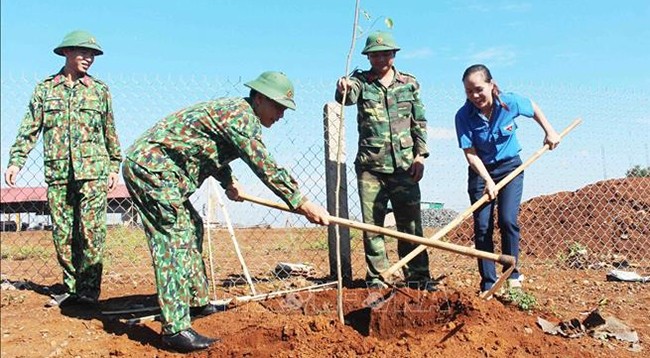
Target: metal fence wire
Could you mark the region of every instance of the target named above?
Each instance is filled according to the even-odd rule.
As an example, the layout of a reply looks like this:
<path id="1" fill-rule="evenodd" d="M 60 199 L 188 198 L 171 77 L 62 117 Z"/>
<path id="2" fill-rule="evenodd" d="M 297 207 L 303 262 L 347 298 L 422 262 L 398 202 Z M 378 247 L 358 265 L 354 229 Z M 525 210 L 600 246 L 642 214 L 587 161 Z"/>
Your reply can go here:
<path id="1" fill-rule="evenodd" d="M 577 269 L 629 266 L 650 267 L 650 177 L 628 175 L 631 168 L 650 166 L 648 155 L 648 95 L 625 88 L 588 88 L 539 84 L 511 83 L 502 87 L 531 97 L 543 108 L 558 132 L 576 117 L 582 117 L 585 122 L 566 138 L 557 150 L 546 153 L 525 172 L 524 197 L 520 214 L 522 238 L 520 264 L 529 270 L 539 265 L 564 265 Z M 208 271 L 224 284 L 241 285 L 243 278 L 242 262 L 235 251 L 237 247 L 255 283 L 272 282 L 297 273 L 304 276 L 325 277 L 329 275 L 328 229 L 310 224 L 300 216 L 248 203 L 231 202 L 221 193 L 222 202 L 217 201 L 216 192 L 221 190 L 217 184 L 207 181 L 192 197 L 193 204 L 202 215 L 207 228 L 204 249 L 206 263 L 213 262 Z M 3 278 L 48 282 L 57 281 L 61 276 L 51 238 L 51 223 L 44 195 L 42 144 L 38 143 L 19 174 L 18 183 L 20 200 L 11 199 L 3 182 L 1 254 Z M 455 140 L 454 113 L 465 102 L 462 86 L 428 87 L 423 83 L 422 98 L 427 108 L 429 156 L 422 185 L 424 233 L 429 236 L 470 206 L 466 190 L 467 164 Z M 225 96 L 246 96 L 248 92 L 241 79 L 121 76 L 102 78 L 110 86 L 118 133 L 123 149 L 127 148 L 139 135 L 169 113 L 197 102 Z M 303 192 L 313 201 L 325 205 L 328 194 L 325 184 L 323 105 L 332 100 L 335 80 L 296 81 L 297 111 L 287 111 L 286 118 L 264 133 L 266 143 L 276 159 L 296 177 Z M 154 282 L 150 256 L 144 235 L 127 197 L 118 191 L 109 201 L 108 234 L 104 255 L 104 277 L 106 283 L 134 285 Z M 3 74 L 1 85 L 2 165 L 6 166 L 9 152 L 33 89 L 39 78 L 35 76 L 9 76 Z M 356 152 L 356 114 L 353 107 L 345 109 L 345 156 L 349 218 L 358 221 L 361 217 L 353 163 Z M 232 163 L 233 171 L 249 194 L 278 201 L 242 161 Z M 519 139 L 523 143 L 522 160 L 541 147 L 543 134 L 533 120 L 520 119 Z M 361 232 L 351 229 L 351 263 L 354 278 L 364 278 L 365 268 Z M 473 245 L 471 217 L 445 236 L 444 240 L 467 246 Z M 446 261 L 466 262 L 473 268 L 476 261 L 457 255 L 442 255 L 437 251 L 431 257 L 432 272 L 437 272 Z M 387 239 L 390 259 L 397 260 L 395 239 Z M 230 219 L 232 231 L 225 219 L 227 213 Z M 385 226 L 393 227 L 389 216 Z"/>

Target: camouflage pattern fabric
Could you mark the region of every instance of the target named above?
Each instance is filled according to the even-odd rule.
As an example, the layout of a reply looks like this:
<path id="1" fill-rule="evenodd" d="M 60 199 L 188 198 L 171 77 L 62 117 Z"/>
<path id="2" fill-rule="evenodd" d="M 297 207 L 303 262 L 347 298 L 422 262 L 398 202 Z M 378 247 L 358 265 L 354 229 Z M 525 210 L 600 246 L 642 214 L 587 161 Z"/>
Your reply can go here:
<path id="1" fill-rule="evenodd" d="M 292 208 L 300 206 L 306 199 L 300 192 L 296 182 L 285 169 L 278 166 L 262 142 L 262 128 L 248 98 L 222 98 L 194 105 L 168 116 L 146 132 L 127 150 L 123 171 L 125 182 L 142 220 L 151 251 L 156 275 L 158 296 L 163 318 L 163 334 L 175 333 L 190 326 L 189 307 L 208 303 L 208 290 L 204 264 L 201 256 L 203 232 L 203 223 L 188 199 L 208 176 L 214 176 L 225 189 L 234 179 L 229 162 L 240 157 L 269 188 Z"/>
<path id="2" fill-rule="evenodd" d="M 30 101 L 28 110 L 20 125 L 15 143 L 10 150 L 9 166 L 14 165 L 20 168 L 25 164 L 28 154 L 33 148 L 42 130 L 43 136 L 45 180 L 48 184 L 48 199 L 53 225 L 53 238 L 59 262 L 63 269 L 64 282 L 69 292 L 95 299 L 99 297 L 102 271 L 102 254 L 106 235 L 107 177 L 110 172 L 118 172 L 121 159 L 120 146 L 114 124 L 111 98 L 108 87 L 102 82 L 87 75 L 70 84 L 66 84 L 62 69 L 58 74 L 48 77 L 37 85 Z"/>
<path id="3" fill-rule="evenodd" d="M 168 116 L 146 132 L 127 150 L 127 158 L 154 172 L 163 171 L 171 171 L 177 174 L 177 181 L 183 195 L 189 197 L 208 176 L 214 176 L 224 188 L 234 180 L 229 163 L 240 157 L 265 184 L 274 193 L 293 209 L 301 205 L 306 199 L 299 191 L 297 183 L 284 168 L 278 166 L 262 141 L 262 125 L 251 107 L 249 98 L 222 98 L 194 105 Z"/>
<path id="4" fill-rule="evenodd" d="M 380 173 L 392 173 L 399 169 L 407 171 L 416 155 L 428 156 L 428 150 L 426 144 L 426 120 L 424 116 L 425 109 L 420 99 L 420 87 L 414 76 L 395 70 L 395 75 L 392 83 L 386 88 L 379 82 L 377 77 L 369 71 L 355 71 L 351 77 L 352 87 L 348 93 L 345 105 L 357 104 L 358 148 L 355 165 L 364 170 L 369 170 Z M 340 103 L 342 99 L 342 93 L 337 90 L 335 96 L 336 101 Z"/>
<path id="5" fill-rule="evenodd" d="M 63 73 L 59 73 L 49 77 L 37 85 L 31 99 L 27 113 L 21 123 L 16 140 L 10 151 L 9 165 L 15 165 L 20 168 L 25 164 L 27 156 L 34 146 L 42 130 L 43 134 L 45 181 L 49 184 L 61 184 L 73 180 L 103 179 L 111 172 L 118 172 L 121 159 L 120 146 L 114 124 L 111 98 L 108 87 L 102 82 L 88 75 L 77 80 L 72 86 L 66 85 Z"/>
<path id="6" fill-rule="evenodd" d="M 201 217 L 192 206 L 188 197 L 183 195 L 174 172 L 151 172 L 127 158 L 123 165 L 123 175 L 128 189 L 141 218 L 152 256 L 155 274 L 158 297 L 163 323 L 162 334 L 172 334 L 191 327 L 190 307 L 199 307 L 209 303 L 209 292 L 206 272 L 202 256 L 203 238 L 203 223 Z"/>
<path id="7" fill-rule="evenodd" d="M 346 98 L 345 105 L 357 104 L 357 117 L 359 140 L 355 163 L 359 193 L 364 223 L 383 226 L 389 199 L 393 207 L 399 231 L 419 236 L 423 236 L 420 208 L 420 189 L 407 172 L 417 155 L 428 157 L 425 110 L 420 98 L 420 87 L 415 77 L 409 74 L 402 73 L 393 68 L 395 75 L 390 85 L 386 87 L 380 83 L 378 77 L 370 71 L 355 71 L 350 78 L 352 83 Z M 388 268 L 384 236 L 364 232 L 364 248 L 368 265 L 366 279 L 371 282 L 379 280 L 379 273 Z M 428 255 L 425 251 L 404 267 L 405 279 L 418 281 L 429 279 Z M 408 254 L 415 246 L 399 240 L 398 251 L 400 258 Z M 344 96 L 337 89 L 335 98 L 340 104 Z"/>
<path id="8" fill-rule="evenodd" d="M 422 237 L 423 236 L 420 205 L 421 195 L 419 186 L 408 173 L 402 171 L 392 174 L 384 174 L 367 171 L 357 171 L 357 180 L 359 191 L 362 195 L 361 209 L 362 209 L 363 222 L 383 226 L 384 221 L 387 214 L 387 204 L 390 199 L 398 231 Z M 390 267 L 385 246 L 385 240 L 383 235 L 364 232 L 363 238 L 367 267 L 366 281 L 371 282 L 379 280 L 379 274 Z M 430 278 L 428 254 L 425 250 L 403 267 L 404 276 L 407 281 L 416 281 L 425 280 Z M 406 256 L 418 245 L 399 240 L 397 244 L 399 258 Z"/>
<path id="9" fill-rule="evenodd" d="M 61 184 L 50 185 L 47 192 L 48 202 L 51 212 L 53 227 L 53 239 L 58 261 L 63 269 L 63 281 L 69 293 L 95 299 L 99 299 L 103 265 L 102 257 L 106 236 L 107 180 L 84 180 Z"/>

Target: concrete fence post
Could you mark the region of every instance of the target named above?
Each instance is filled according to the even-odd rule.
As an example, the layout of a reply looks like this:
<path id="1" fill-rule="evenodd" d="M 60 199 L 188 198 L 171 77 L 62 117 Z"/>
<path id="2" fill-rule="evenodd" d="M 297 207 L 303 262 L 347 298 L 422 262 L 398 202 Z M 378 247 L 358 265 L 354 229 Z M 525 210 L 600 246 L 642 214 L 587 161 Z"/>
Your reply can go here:
<path id="1" fill-rule="evenodd" d="M 335 102 L 329 102 L 325 104 L 323 113 L 324 121 L 324 143 L 327 203 L 327 208 L 330 214 L 335 215 L 337 201 L 339 207 L 338 216 L 344 218 L 349 218 L 348 207 L 348 198 L 345 151 L 345 134 L 344 127 L 340 126 L 340 115 L 341 105 Z M 328 228 L 328 238 L 330 273 L 331 276 L 336 276 L 337 272 L 336 261 L 336 231 L 338 230 L 340 238 L 340 256 L 343 280 L 346 284 L 352 281 L 351 259 L 350 248 L 350 233 L 349 228 L 331 224 Z M 335 196 L 337 181 L 337 168 L 340 169 L 340 185 L 337 199 Z M 341 162 L 337 162 L 339 135 L 341 138 L 341 146 L 342 153 Z"/>

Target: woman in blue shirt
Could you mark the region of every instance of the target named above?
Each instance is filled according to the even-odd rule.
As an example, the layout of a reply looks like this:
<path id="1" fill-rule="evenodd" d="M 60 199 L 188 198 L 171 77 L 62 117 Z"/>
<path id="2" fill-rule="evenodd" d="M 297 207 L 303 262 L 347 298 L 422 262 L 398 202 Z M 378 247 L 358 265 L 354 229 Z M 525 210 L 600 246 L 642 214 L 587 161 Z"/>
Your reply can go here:
<path id="1" fill-rule="evenodd" d="M 486 193 L 491 200 L 474 212 L 474 237 L 476 249 L 494 253 L 493 233 L 494 227 L 494 209 L 497 203 L 498 224 L 501 234 L 501 250 L 503 254 L 512 255 L 518 260 L 519 252 L 519 228 L 517 220 L 523 189 L 523 172 L 516 177 L 498 192 L 495 184 L 523 163 L 519 156 L 521 148 L 516 136 L 517 125 L 514 118 L 521 116 L 532 118 L 541 126 L 545 133 L 544 143 L 549 145 L 551 150 L 557 147 L 561 138 L 553 128 L 540 108 L 531 100 L 513 93 L 501 93 L 488 68 L 480 63 L 466 69 L 462 77 L 467 99 L 465 103 L 458 111 L 455 118 L 455 124 L 459 146 L 463 149 L 469 166 L 468 173 L 468 192 L 472 205 Z M 480 288 L 481 292 L 489 290 L 497 280 L 494 261 L 479 259 L 478 265 L 481 278 Z M 509 287 L 521 287 L 519 270 L 515 268 L 508 280 Z"/>

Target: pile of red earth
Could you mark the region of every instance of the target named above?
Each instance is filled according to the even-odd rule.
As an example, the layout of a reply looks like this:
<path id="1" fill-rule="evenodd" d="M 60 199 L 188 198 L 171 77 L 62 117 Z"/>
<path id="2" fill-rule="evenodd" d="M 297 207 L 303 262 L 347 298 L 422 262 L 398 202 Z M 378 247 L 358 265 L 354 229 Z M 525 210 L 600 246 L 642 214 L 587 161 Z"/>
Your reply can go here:
<path id="1" fill-rule="evenodd" d="M 585 357 L 592 357 L 591 348 L 579 347 L 577 342 L 547 335 L 533 325 L 530 315 L 505 306 L 496 300 L 485 301 L 462 293 L 441 291 L 429 293 L 408 289 L 401 291 L 382 290 L 346 289 L 344 295 L 344 326 L 336 320 L 336 291 L 301 294 L 250 305 L 194 324 L 201 331 L 218 333 L 224 341 L 210 349 L 208 356 L 355 357 L 359 356 L 378 357 L 395 357 L 407 355 L 417 357 L 460 357 L 481 356 L 500 357 L 523 356 L 565 356 L 569 352 Z"/>
<path id="2" fill-rule="evenodd" d="M 559 253 L 567 253 L 573 248 L 585 248 L 597 256 L 619 255 L 631 261 L 649 257 L 650 252 L 647 240 L 650 236 L 650 178 L 625 178 L 598 182 L 584 187 L 573 192 L 562 192 L 533 198 L 522 204 L 519 219 L 522 241 L 521 251 L 528 255 L 540 258 L 556 258 Z M 473 236 L 471 216 L 448 236 L 452 242 L 470 244 Z M 495 238 L 498 238 L 498 229 L 495 229 Z"/>

